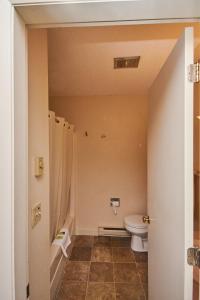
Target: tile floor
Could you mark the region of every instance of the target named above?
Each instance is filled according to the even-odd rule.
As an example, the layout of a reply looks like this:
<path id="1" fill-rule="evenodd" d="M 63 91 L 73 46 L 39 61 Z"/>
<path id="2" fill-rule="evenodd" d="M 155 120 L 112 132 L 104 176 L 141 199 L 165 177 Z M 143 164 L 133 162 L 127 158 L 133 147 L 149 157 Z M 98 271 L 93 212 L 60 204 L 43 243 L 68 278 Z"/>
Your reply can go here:
<path id="1" fill-rule="evenodd" d="M 148 257 L 146 253 L 134 253 L 130 247 L 130 238 L 103 237 L 81 236 L 76 236 L 70 258 L 66 264 L 59 292 L 57 296 L 56 300 L 147 300 L 147 263 Z"/>

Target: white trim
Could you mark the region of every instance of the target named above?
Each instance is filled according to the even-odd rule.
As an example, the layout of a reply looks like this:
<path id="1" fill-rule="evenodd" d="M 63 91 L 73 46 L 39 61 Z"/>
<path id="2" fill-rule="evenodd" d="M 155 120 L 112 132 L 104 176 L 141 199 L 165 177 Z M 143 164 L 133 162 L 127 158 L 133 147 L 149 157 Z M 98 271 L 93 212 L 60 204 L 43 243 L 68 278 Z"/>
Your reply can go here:
<path id="1" fill-rule="evenodd" d="M 0 236 L 1 243 L 0 248 L 0 299 L 15 300 L 14 264 L 14 141 L 13 130 L 14 126 L 13 109 L 13 47 L 12 39 L 13 33 L 13 11 L 10 3 L 6 0 L 0 0 L 0 28 L 1 44 L 0 67 L 0 109 L 1 113 L 0 124 L 0 135 L 1 139 L 0 156 Z"/>
<path id="2" fill-rule="evenodd" d="M 145 22 L 159 22 L 163 20 L 167 20 L 173 22 L 173 20 L 178 20 L 200 19 L 200 5 L 198 0 L 192 0 L 188 4 L 188 0 L 168 0 L 167 4 L 158 0 L 136 1 L 132 0 L 126 1 L 121 0 L 119 1 L 108 1 L 104 0 L 100 1 L 63 1 L 55 2 L 57 1 L 44 2 L 46 1 L 32 3 L 32 2 L 28 0 L 23 1 L 13 0 L 13 4 L 21 15 L 26 23 L 27 24 L 43 26 L 45 24 L 75 24 L 80 23 L 87 25 L 91 24 L 95 25 L 103 23 L 109 25 L 111 25 L 116 22 L 130 22 L 134 21 L 142 23 Z"/>
<path id="3" fill-rule="evenodd" d="M 83 22 L 77 23 L 79 22 L 73 23 L 61 23 L 49 24 L 51 23 L 43 24 L 33 24 L 27 25 L 29 29 L 30 28 L 61 28 L 80 27 L 91 27 L 97 26 L 99 27 L 110 26 L 137 25 L 142 25 L 146 24 L 147 25 L 158 24 L 162 24 L 181 23 L 195 23 L 200 22 L 200 18 L 186 18 L 184 19 L 165 19 L 159 20 L 161 19 L 147 20 L 139 20 L 123 21 L 103 22 L 91 22 L 93 23 L 87 22 Z"/>
<path id="4" fill-rule="evenodd" d="M 65 1 L 61 0 L 34 0 L 11 0 L 10 2 L 16 6 L 33 5 L 44 5 L 61 4 L 81 4 L 98 3 L 109 3 L 116 2 L 120 2 L 123 0 L 63 0 Z M 140 0 L 124 0 L 127 2 L 138 2 L 142 0 Z"/>
<path id="5" fill-rule="evenodd" d="M 191 282 L 193 279 L 193 268 L 187 264 L 187 249 L 193 245 L 193 188 L 194 184 L 193 171 L 193 135 L 190 133 L 193 132 L 193 99 L 191 99 L 191 94 L 193 94 L 193 90 L 194 84 L 188 81 L 188 67 L 193 61 L 188 60 L 188 57 L 193 57 L 194 53 L 194 43 L 193 39 L 189 41 L 188 45 L 191 45 L 190 49 L 187 50 L 191 53 L 185 53 L 185 63 L 186 67 L 185 72 L 185 85 L 186 89 L 185 102 L 184 112 L 185 116 L 184 141 L 184 151 L 185 149 L 184 158 L 184 168 L 185 172 L 184 177 L 184 184 L 185 210 L 184 208 L 185 216 L 185 239 L 186 237 L 185 246 L 186 244 L 184 259 L 185 257 L 184 288 L 185 288 L 184 295 L 184 300 L 192 299 L 193 289 Z M 193 35 L 189 34 L 194 32 L 193 28 L 185 28 L 186 41 Z"/>
<path id="6" fill-rule="evenodd" d="M 13 97 L 14 101 L 13 105 L 14 109 L 13 115 L 14 123 L 13 127 L 14 139 L 14 174 L 15 178 L 14 183 L 14 212 L 15 216 L 14 219 L 15 265 L 15 295 L 16 299 L 26 299 L 26 287 L 28 283 L 28 200 L 28 153 L 28 87 L 27 80 L 28 76 L 27 63 L 27 33 L 25 25 L 18 13 L 13 9 L 14 28 L 13 41 L 14 42 L 13 73 Z M 14 43 L 17 38 L 18 43 Z M 19 272 L 21 276 L 18 276 Z"/>

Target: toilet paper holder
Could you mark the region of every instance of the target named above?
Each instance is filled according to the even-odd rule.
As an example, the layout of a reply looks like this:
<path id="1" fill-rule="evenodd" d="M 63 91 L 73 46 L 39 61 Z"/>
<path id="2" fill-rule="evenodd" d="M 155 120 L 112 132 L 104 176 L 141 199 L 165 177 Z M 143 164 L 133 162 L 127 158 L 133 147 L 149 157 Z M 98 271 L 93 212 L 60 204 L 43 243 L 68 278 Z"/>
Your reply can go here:
<path id="1" fill-rule="evenodd" d="M 110 206 L 115 207 L 120 207 L 120 198 L 110 198 Z"/>

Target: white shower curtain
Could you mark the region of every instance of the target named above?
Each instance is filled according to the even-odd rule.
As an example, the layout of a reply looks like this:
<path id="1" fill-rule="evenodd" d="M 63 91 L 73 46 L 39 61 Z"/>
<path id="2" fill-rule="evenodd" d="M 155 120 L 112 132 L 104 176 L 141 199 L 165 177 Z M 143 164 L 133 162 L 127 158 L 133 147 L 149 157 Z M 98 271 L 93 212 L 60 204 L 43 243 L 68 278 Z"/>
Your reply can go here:
<path id="1" fill-rule="evenodd" d="M 70 189 L 72 172 L 73 150 L 73 126 L 68 124 L 63 118 L 55 117 L 55 112 L 49 112 L 49 136 L 50 158 L 50 241 L 52 242 L 57 234 L 64 224 L 68 212 L 70 197 Z"/>
<path id="2" fill-rule="evenodd" d="M 63 134 L 63 141 L 64 139 L 63 148 L 63 157 L 62 178 L 62 186 L 61 203 L 58 220 L 57 227 L 58 230 L 62 227 L 64 223 L 69 210 L 70 198 L 70 191 L 72 175 L 73 152 L 73 132 L 74 128 L 73 125 L 71 125 L 67 123 L 65 123 Z"/>
<path id="3" fill-rule="evenodd" d="M 56 210 L 56 202 L 54 198 L 54 169 L 55 165 L 54 160 L 55 152 L 54 154 L 55 135 L 55 113 L 51 111 L 49 113 L 49 158 L 50 178 L 50 196 L 49 194 L 50 202 L 49 204 L 50 208 L 50 241 L 51 243 L 54 238 L 55 230 Z"/>

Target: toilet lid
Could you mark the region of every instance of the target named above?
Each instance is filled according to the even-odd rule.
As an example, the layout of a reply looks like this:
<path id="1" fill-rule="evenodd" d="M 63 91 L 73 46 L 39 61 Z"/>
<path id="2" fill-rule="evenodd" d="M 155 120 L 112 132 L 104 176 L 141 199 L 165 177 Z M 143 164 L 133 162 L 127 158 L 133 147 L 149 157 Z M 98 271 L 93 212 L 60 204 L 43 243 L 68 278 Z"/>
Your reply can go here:
<path id="1" fill-rule="evenodd" d="M 125 224 L 126 224 L 131 227 L 140 228 L 144 228 L 148 226 L 144 223 L 143 222 L 143 215 L 130 215 L 126 217 L 125 218 Z"/>

